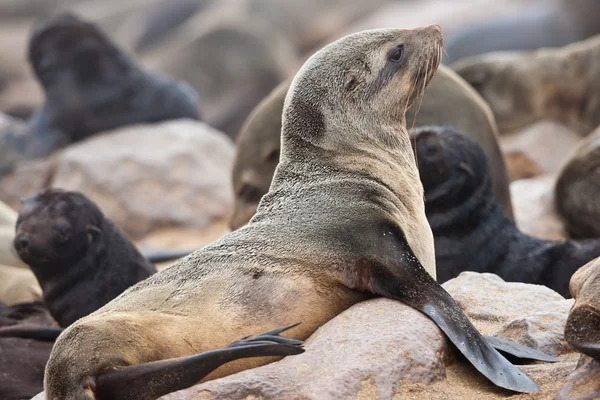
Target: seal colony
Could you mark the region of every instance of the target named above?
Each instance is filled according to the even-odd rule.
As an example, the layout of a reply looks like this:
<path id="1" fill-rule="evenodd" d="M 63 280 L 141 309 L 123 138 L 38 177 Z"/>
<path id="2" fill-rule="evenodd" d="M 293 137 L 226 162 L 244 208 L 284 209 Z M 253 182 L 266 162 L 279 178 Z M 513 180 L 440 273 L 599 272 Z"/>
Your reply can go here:
<path id="1" fill-rule="evenodd" d="M 301 321 L 301 325 L 290 329 L 290 337 L 303 339 L 345 309 L 365 299 L 382 296 L 404 302 L 428 315 L 477 369 L 498 386 L 518 392 L 537 392 L 539 387 L 489 345 L 443 288 L 436 283 L 433 237 L 425 216 L 421 183 L 405 125 L 405 110 L 421 96 L 440 63 L 443 40 L 438 25 L 412 30 L 388 29 L 359 32 L 338 40 L 313 55 L 294 78 L 284 104 L 281 157 L 269 192 L 262 198 L 256 214 L 246 226 L 227 235 L 138 284 L 96 312 L 75 322 L 57 339 L 47 366 L 45 385 L 47 399 L 154 398 L 195 383 L 204 376 L 198 373 L 198 353 L 220 348 L 242 336 Z M 264 357 L 228 363 L 206 378 L 222 376 L 272 361 Z"/>
<path id="2" fill-rule="evenodd" d="M 18 160 L 42 157 L 71 143 L 82 140 L 96 133 L 135 123 L 148 123 L 181 118 L 199 119 L 198 96 L 190 86 L 166 77 L 144 71 L 93 24 L 84 21 L 71 14 L 62 14 L 36 25 L 29 43 L 28 60 L 46 95 L 46 101 L 25 124 L 10 127 L 0 135 L 0 173 L 7 171 Z"/>
<path id="3" fill-rule="evenodd" d="M 523 233 L 509 220 L 493 195 L 493 190 L 487 159 L 478 144 L 467 136 L 447 127 L 421 127 L 413 134 L 420 176 L 424 187 L 426 215 L 434 235 L 438 283 L 442 283 L 457 276 L 464 270 L 493 273 L 508 281 L 545 285 L 565 297 L 569 297 L 569 282 L 574 273 L 582 266 L 600 255 L 600 240 L 572 241 L 548 241 L 532 237 Z"/>

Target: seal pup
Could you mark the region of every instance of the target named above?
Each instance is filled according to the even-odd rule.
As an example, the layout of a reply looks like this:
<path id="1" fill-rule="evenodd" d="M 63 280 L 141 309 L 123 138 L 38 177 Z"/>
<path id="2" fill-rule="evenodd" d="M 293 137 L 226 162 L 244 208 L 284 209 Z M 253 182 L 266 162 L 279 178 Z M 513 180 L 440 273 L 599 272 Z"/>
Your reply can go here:
<path id="1" fill-rule="evenodd" d="M 600 34 L 586 40 L 558 48 L 545 48 L 533 51 L 498 52 L 467 58 L 452 65 L 453 69 L 478 91 L 491 108 L 502 133 L 518 130 L 543 118 L 552 118 L 560 121 L 587 135 L 600 125 L 600 116 L 597 105 L 600 100 L 600 83 L 597 78 L 600 65 Z"/>
<path id="2" fill-rule="evenodd" d="M 295 76 L 284 103 L 281 156 L 269 193 L 262 198 L 256 214 L 246 226 L 227 235 L 134 286 L 96 312 L 75 322 L 60 335 L 50 356 L 45 377 L 46 399 L 101 399 L 104 375 L 111 373 L 113 386 L 126 381 L 140 388 L 136 398 L 152 398 L 185 387 L 178 381 L 192 382 L 195 376 L 185 368 L 175 376 L 147 383 L 142 374 L 148 364 L 159 362 L 177 365 L 197 353 L 221 347 L 235 337 L 296 321 L 303 321 L 289 336 L 303 340 L 326 322 L 355 303 L 380 295 L 406 303 L 429 316 L 477 369 L 497 385 L 514 391 L 537 392 L 537 386 L 486 342 L 446 291 L 435 280 L 435 261 L 433 237 L 425 216 L 422 187 L 405 124 L 405 111 L 423 92 L 439 65 L 443 40 L 438 25 L 412 30 L 390 29 L 366 31 L 346 36 L 315 53 Z M 208 376 L 214 378 L 270 362 L 263 358 L 229 363 Z M 130 386 L 124 386 L 117 398 L 129 398 Z"/>
<path id="3" fill-rule="evenodd" d="M 597 200 L 600 193 L 600 189 L 598 185 L 600 161 L 600 127 L 589 136 L 585 138 L 578 144 L 560 170 L 554 189 L 554 200 L 557 212 L 561 217 L 569 234 L 574 237 L 585 238 L 600 238 L 600 208 L 597 204 Z"/>
<path id="4" fill-rule="evenodd" d="M 477 24 L 471 24 L 453 35 L 449 35 L 447 39 L 445 63 L 451 64 L 461 59 L 472 56 L 495 51 L 532 50 L 544 47 L 558 47 L 589 38 L 594 35 L 600 33 L 600 4 L 595 0 L 538 0 L 519 7 L 514 11 L 495 19 L 484 20 Z"/>
<path id="5" fill-rule="evenodd" d="M 142 256 L 116 225 L 106 218 L 98 207 L 81 193 L 67 191 L 60 189 L 47 189 L 23 201 L 16 224 L 14 246 L 19 256 L 32 270 L 42 288 L 44 302 L 59 325 L 65 327 L 82 317 L 96 310 L 116 297 L 129 287 L 157 272 L 152 264 Z"/>
<path id="6" fill-rule="evenodd" d="M 576 241 L 548 241 L 532 237 L 520 232 L 513 222 L 509 220 L 494 197 L 488 162 L 481 148 L 474 140 L 448 127 L 420 127 L 412 133 L 416 147 L 416 157 L 425 196 L 425 211 L 434 236 L 438 283 L 442 283 L 457 276 L 463 271 L 488 272 L 496 274 L 505 280 L 544 285 L 556 291 L 565 297 L 569 297 L 569 282 L 572 276 L 582 265 L 600 256 L 600 240 Z"/>
<path id="7" fill-rule="evenodd" d="M 466 82 L 450 69 L 441 65 L 426 91 L 418 113 L 414 121 L 414 126 L 428 126 L 433 125 L 450 126 L 474 138 L 482 147 L 491 164 L 491 172 L 495 195 L 510 219 L 514 220 L 507 173 L 503 157 L 498 144 L 498 129 L 491 111 L 483 99 Z M 255 212 L 261 198 L 268 190 L 277 164 L 279 160 L 281 129 L 281 118 L 285 96 L 289 88 L 290 81 L 285 81 L 272 91 L 253 111 L 243 125 L 237 140 L 237 150 L 232 173 L 232 178 L 234 197 L 234 210 L 229 222 L 231 229 L 236 229 L 247 223 Z"/>
<path id="8" fill-rule="evenodd" d="M 162 76 L 144 71 L 93 24 L 82 20 L 71 14 L 65 13 L 40 23 L 35 27 L 29 43 L 28 60 L 46 95 L 46 101 L 31 117 L 25 125 L 5 130 L 0 139 L 0 157 L 3 170 L 18 160 L 43 157 L 62 147 L 100 132 L 131 124 L 157 122 L 165 120 L 182 118 L 199 119 L 198 96 L 187 84 Z"/>
<path id="9" fill-rule="evenodd" d="M 586 355 L 595 359 L 600 360 L 600 258 L 591 261 L 578 270 L 571 279 L 570 284 L 570 290 L 575 302 L 569 314 L 565 327 L 565 338 L 568 343 L 578 351 Z"/>

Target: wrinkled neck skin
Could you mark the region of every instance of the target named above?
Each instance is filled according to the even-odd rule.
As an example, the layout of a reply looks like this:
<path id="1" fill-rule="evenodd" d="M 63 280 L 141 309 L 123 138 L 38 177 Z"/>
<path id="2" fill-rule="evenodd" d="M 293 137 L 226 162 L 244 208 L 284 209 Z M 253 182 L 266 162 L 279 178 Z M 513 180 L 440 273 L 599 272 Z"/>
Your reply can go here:
<path id="1" fill-rule="evenodd" d="M 600 37 L 573 44 L 559 49 L 543 49 L 533 52 L 535 58 L 535 68 L 530 74 L 526 74 L 522 78 L 527 79 L 536 78 L 539 83 L 541 97 L 544 101 L 543 108 L 546 115 L 559 120 L 573 127 L 584 134 L 588 134 L 600 124 L 600 116 L 597 112 L 598 100 L 592 101 L 591 96 L 599 96 L 600 84 L 597 83 L 597 76 L 599 72 L 596 60 L 600 59 Z"/>

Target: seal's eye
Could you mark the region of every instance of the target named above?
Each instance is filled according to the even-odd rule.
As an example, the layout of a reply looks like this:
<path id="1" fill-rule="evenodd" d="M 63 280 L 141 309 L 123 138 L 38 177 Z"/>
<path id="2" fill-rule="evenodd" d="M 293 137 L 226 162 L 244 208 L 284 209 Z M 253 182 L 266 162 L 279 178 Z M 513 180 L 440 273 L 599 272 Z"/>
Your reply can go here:
<path id="1" fill-rule="evenodd" d="M 391 52 L 388 58 L 390 62 L 399 63 L 403 60 L 404 54 L 404 49 L 402 45 Z"/>
<path id="2" fill-rule="evenodd" d="M 242 187 L 238 195 L 247 202 L 252 203 L 257 203 L 261 200 L 262 196 L 263 195 L 259 189 L 250 185 L 246 183 Z"/>

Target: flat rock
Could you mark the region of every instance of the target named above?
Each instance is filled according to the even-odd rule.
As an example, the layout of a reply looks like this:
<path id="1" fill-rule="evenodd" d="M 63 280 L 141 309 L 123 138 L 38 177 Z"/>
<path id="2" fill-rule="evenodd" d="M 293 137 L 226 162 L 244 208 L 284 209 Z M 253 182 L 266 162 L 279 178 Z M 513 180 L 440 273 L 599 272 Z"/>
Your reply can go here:
<path id="1" fill-rule="evenodd" d="M 600 398 L 600 361 L 591 359 L 586 363 L 571 374 L 564 386 L 554 400 L 594 400 Z"/>
<path id="2" fill-rule="evenodd" d="M 581 140 L 581 136 L 575 131 L 557 122 L 549 120 L 543 120 L 517 132 L 500 136 L 501 147 L 505 156 L 511 180 L 525 179 L 548 173 L 558 173 L 572 151 Z"/>
<path id="3" fill-rule="evenodd" d="M 568 236 L 563 223 L 555 210 L 554 201 L 554 185 L 556 178 L 556 174 L 547 174 L 529 179 L 523 179 L 512 182 L 510 186 L 514 214 L 517 226 L 522 232 L 532 236 L 548 240 L 562 240 L 567 238 Z"/>

